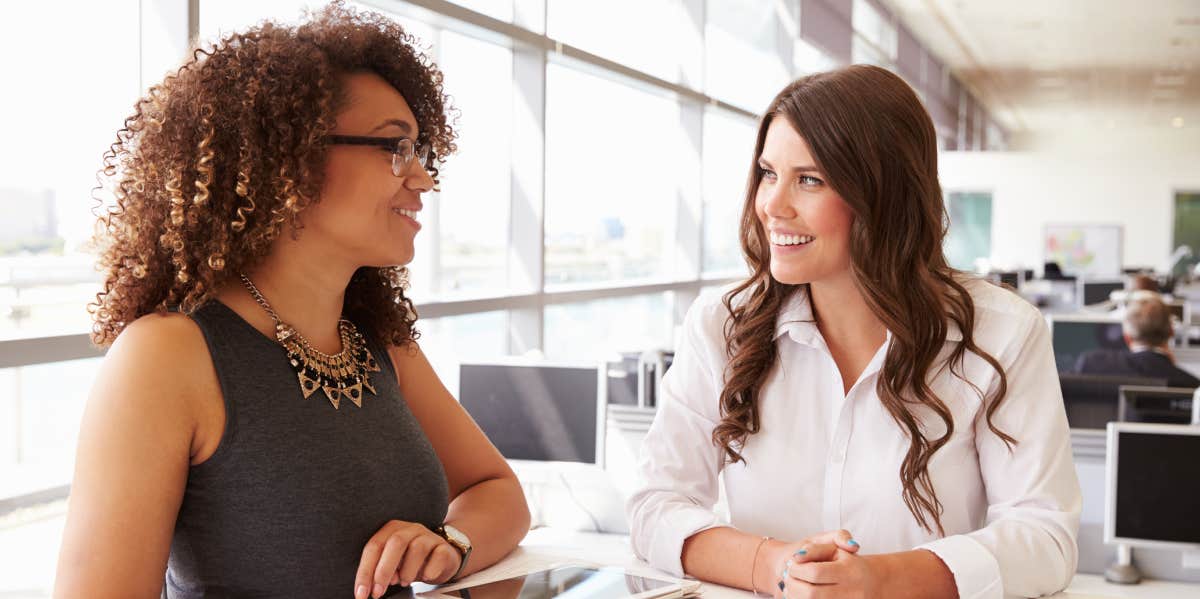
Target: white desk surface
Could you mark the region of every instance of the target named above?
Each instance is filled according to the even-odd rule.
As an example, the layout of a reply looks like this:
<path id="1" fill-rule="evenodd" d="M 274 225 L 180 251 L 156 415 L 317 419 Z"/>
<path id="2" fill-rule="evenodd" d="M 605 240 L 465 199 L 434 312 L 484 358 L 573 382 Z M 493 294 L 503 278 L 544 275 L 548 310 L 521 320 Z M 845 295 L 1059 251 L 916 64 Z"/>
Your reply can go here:
<path id="1" fill-rule="evenodd" d="M 473 575 L 461 582 L 468 583 L 499 579 L 517 574 L 517 570 L 527 571 L 541 569 L 557 563 L 582 562 L 610 566 L 618 566 L 649 575 L 657 572 L 633 556 L 627 536 L 589 533 L 544 528 L 531 531 L 513 554 L 492 568 Z M 1106 583 L 1102 577 L 1093 575 L 1077 575 L 1066 591 L 1053 595 L 1052 599 L 1101 599 L 1108 598 L 1183 599 L 1200 597 L 1200 584 L 1194 584 L 1148 581 L 1129 586 Z M 750 592 L 704 582 L 703 597 L 707 599 L 748 599 L 754 597 Z"/>

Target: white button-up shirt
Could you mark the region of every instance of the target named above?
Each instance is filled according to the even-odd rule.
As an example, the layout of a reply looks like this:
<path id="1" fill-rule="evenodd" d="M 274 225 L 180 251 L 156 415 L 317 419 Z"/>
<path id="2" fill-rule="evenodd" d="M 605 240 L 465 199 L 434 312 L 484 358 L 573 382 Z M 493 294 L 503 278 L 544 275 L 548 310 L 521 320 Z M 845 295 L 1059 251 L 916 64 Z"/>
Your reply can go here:
<path id="1" fill-rule="evenodd" d="M 747 462 L 723 465 L 722 451 L 712 443 L 712 431 L 720 420 L 719 397 L 728 360 L 723 333 L 727 312 L 716 295 L 702 297 L 689 309 L 673 365 L 662 381 L 657 416 L 643 444 L 639 487 L 628 505 L 634 552 L 658 568 L 682 577 L 681 552 L 684 541 L 698 532 L 723 525 L 792 542 L 823 531 L 848 529 L 865 553 L 887 553 L 922 548 L 935 552 L 953 573 L 961 599 L 1041 596 L 1066 588 L 1075 571 L 1081 495 L 1073 463 L 1069 432 L 1048 331 L 1040 312 L 1015 294 L 974 278 L 964 282 L 976 303 L 975 343 L 999 362 L 1007 374 L 1008 394 L 993 416 L 994 426 L 1019 441 L 1011 450 L 987 427 L 984 403 L 971 384 L 990 395 L 1000 380 L 992 367 L 973 353 L 965 353 L 962 379 L 938 366 L 961 339 L 961 332 L 950 322 L 946 344 L 929 377 L 932 389 L 953 413 L 954 435 L 928 462 L 929 475 L 943 507 L 944 539 L 923 530 L 904 504 L 899 469 L 911 442 L 880 402 L 875 388 L 891 334 L 847 394 L 837 366 L 815 322 L 806 295 L 797 292 L 780 311 L 775 332 L 779 358 L 759 396 L 761 431 L 747 438 L 741 453 Z M 931 440 L 946 430 L 934 412 L 919 405 L 915 413 Z M 714 512 L 722 477 L 731 520 L 727 523 Z"/>

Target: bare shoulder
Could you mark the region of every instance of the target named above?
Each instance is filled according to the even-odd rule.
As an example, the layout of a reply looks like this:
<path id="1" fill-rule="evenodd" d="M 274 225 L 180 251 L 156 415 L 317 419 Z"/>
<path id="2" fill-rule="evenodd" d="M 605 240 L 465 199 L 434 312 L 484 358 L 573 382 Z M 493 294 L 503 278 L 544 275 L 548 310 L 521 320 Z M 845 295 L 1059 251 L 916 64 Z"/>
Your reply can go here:
<path id="1" fill-rule="evenodd" d="M 144 315 L 128 325 L 120 334 L 108 352 L 90 400 L 101 405 L 111 402 L 124 402 L 135 408 L 139 417 L 150 418 L 175 430 L 189 433 L 192 457 L 207 457 L 215 447 L 224 424 L 224 414 L 219 385 L 204 336 L 198 325 L 187 315 L 174 313 Z"/>

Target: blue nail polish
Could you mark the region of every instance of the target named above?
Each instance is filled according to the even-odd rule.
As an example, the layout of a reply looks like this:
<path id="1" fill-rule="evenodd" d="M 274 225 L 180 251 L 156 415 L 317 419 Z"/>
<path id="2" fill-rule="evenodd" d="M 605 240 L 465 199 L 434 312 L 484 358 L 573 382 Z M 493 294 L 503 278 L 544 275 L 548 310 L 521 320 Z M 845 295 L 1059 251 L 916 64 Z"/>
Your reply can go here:
<path id="1" fill-rule="evenodd" d="M 778 584 L 780 591 L 784 591 L 785 589 L 785 585 L 783 581 L 780 581 Z"/>
<path id="2" fill-rule="evenodd" d="M 853 539 L 850 539 L 847 543 L 852 546 L 858 547 L 859 543 Z"/>
<path id="3" fill-rule="evenodd" d="M 804 549 L 800 549 L 794 553 L 794 556 L 799 557 L 803 556 L 807 554 L 807 551 Z"/>

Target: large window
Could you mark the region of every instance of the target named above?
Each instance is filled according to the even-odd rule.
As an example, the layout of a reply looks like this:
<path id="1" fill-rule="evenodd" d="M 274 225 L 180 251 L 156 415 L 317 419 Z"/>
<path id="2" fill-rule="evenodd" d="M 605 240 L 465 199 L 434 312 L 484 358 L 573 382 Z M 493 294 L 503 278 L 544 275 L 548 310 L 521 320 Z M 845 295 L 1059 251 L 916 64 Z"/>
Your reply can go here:
<path id="1" fill-rule="evenodd" d="M 763 112 L 773 97 L 792 79 L 790 67 L 792 37 L 788 35 L 775 2 L 761 2 L 757 0 L 708 0 L 705 33 L 705 72 L 706 90 L 709 95 L 755 113 Z"/>
<path id="2" fill-rule="evenodd" d="M 512 52 L 507 48 L 448 31 L 441 33 L 439 64 L 445 75 L 445 88 L 457 110 L 458 153 L 449 158 L 441 173 L 441 193 L 427 200 L 437 202 L 438 222 L 439 265 L 436 286 L 436 297 L 471 295 L 501 295 L 507 288 L 506 262 L 509 230 L 509 208 L 511 192 L 510 167 L 512 113 Z"/>
<path id="3" fill-rule="evenodd" d="M 135 0 L 73 5 L 71 18 L 53 18 L 41 3 L 15 3 L 5 6 L 0 25 L 0 80 L 25 83 L 8 87 L 0 103 L 5 111 L 5 143 L 0 145 L 0 271 L 0 339 L 87 330 L 89 319 L 84 307 L 94 293 L 98 276 L 87 253 L 93 223 L 91 191 L 102 157 L 125 116 L 131 113 L 140 88 L 138 19 L 139 3 Z M 86 52 L 64 52 L 65 47 L 102 49 Z"/>
<path id="4" fill-rule="evenodd" d="M 580 2 L 576 0 L 547 0 L 547 35 L 568 44 L 667 81 L 695 88 L 700 86 L 702 48 L 700 35 L 701 31 L 703 0 L 607 0 L 603 2 Z"/>
<path id="5" fill-rule="evenodd" d="M 707 274 L 735 274 L 744 272 L 745 268 L 739 241 L 739 231 L 749 173 L 752 164 L 756 130 L 755 122 L 745 117 L 710 108 L 704 115 L 703 157 L 704 189 L 703 271 Z"/>
<path id="6" fill-rule="evenodd" d="M 664 95 L 620 83 L 559 64 L 551 64 L 547 69 L 545 279 L 548 286 L 664 277 L 670 275 L 677 194 L 683 157 L 695 152 L 686 147 L 681 128 L 679 103 Z"/>
<path id="7" fill-rule="evenodd" d="M 508 313 L 504 311 L 489 311 L 456 316 L 436 318 L 418 321 L 417 328 L 421 333 L 420 346 L 444 385 L 457 399 L 459 390 L 459 368 L 462 363 L 494 360 L 507 354 Z"/>
<path id="8" fill-rule="evenodd" d="M 985 266 L 991 255 L 992 203 L 992 194 L 988 192 L 948 192 L 947 197 L 947 204 L 950 226 L 944 242 L 944 249 L 947 259 L 954 268 L 973 271 Z"/>
<path id="9" fill-rule="evenodd" d="M 1175 269 L 1172 274 L 1178 276 L 1183 274 L 1184 266 L 1193 265 L 1200 261 L 1200 191 L 1192 192 L 1179 191 L 1175 193 L 1174 202 L 1174 221 L 1171 251 L 1186 245 L 1191 251 L 1191 256 L 1174 265 Z"/>
<path id="10" fill-rule="evenodd" d="M 588 301 L 547 306 L 545 313 L 546 344 L 545 355 L 549 360 L 564 362 L 597 363 L 619 352 L 639 352 L 651 349 L 671 349 L 673 330 L 670 296 L 666 292 L 618 298 Z"/>
<path id="11" fill-rule="evenodd" d="M 858 53 L 867 48 L 856 43 L 854 62 L 867 62 L 884 66 L 889 65 L 896 60 L 898 45 L 897 29 L 890 15 L 880 9 L 876 3 L 869 0 L 854 0 L 852 16 L 853 28 L 857 34 L 856 38 L 861 38 L 871 49 L 870 54 L 861 56 L 866 60 L 860 60 Z"/>

